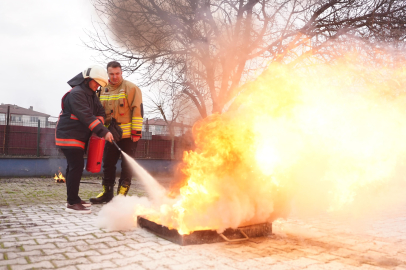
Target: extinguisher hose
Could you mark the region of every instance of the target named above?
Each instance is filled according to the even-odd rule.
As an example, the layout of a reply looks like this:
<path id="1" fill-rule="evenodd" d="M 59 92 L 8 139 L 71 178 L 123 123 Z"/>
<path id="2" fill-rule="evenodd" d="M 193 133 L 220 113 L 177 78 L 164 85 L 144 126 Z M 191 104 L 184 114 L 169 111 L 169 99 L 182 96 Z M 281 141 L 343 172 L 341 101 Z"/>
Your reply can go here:
<path id="1" fill-rule="evenodd" d="M 119 146 L 118 146 L 114 140 L 112 140 L 112 142 L 117 148 L 121 153 L 122 151 Z"/>

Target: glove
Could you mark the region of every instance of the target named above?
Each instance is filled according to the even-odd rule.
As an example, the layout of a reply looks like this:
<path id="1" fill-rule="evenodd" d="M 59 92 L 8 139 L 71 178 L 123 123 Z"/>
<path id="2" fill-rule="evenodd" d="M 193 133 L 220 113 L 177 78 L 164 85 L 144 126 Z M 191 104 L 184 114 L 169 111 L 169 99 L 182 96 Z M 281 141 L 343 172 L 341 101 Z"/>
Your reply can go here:
<path id="1" fill-rule="evenodd" d="M 141 131 L 137 131 L 133 130 L 131 132 L 131 138 L 133 142 L 137 142 L 142 136 L 142 135 Z"/>
<path id="2" fill-rule="evenodd" d="M 117 123 L 116 119 L 114 118 L 113 117 L 109 126 L 108 129 L 112 134 L 114 138 L 114 142 L 115 141 L 117 142 L 121 140 L 123 132 L 121 128 Z"/>

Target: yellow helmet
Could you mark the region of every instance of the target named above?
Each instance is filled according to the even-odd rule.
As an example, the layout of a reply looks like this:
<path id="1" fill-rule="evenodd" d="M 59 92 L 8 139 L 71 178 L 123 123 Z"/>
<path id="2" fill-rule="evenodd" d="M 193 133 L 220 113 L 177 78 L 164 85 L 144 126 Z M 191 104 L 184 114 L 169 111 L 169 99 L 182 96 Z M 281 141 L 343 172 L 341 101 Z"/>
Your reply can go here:
<path id="1" fill-rule="evenodd" d="M 106 71 L 103 67 L 96 65 L 92 65 L 82 72 L 83 77 L 86 78 L 90 78 L 96 81 L 100 86 L 105 87 L 108 83 L 108 75 Z"/>

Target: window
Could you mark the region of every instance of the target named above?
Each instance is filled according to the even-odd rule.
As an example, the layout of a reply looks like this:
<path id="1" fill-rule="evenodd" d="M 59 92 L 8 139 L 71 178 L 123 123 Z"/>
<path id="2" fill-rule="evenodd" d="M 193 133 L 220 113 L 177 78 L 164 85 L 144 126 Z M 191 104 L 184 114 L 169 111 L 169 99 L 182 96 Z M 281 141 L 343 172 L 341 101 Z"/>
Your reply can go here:
<path id="1" fill-rule="evenodd" d="M 14 122 L 21 122 L 22 121 L 22 117 L 17 115 L 11 115 L 11 121 Z"/>
<path id="2" fill-rule="evenodd" d="M 30 122 L 37 122 L 38 121 L 38 117 L 35 117 L 31 116 L 30 118 Z"/>

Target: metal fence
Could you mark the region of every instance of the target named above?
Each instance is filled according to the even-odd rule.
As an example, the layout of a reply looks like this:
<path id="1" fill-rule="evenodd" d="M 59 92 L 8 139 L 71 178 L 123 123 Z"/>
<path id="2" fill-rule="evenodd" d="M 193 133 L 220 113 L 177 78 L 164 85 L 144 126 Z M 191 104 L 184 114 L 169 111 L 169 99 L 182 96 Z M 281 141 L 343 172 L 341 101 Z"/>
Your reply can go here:
<path id="1" fill-rule="evenodd" d="M 14 123 L 6 119 L 5 123 L 0 126 L 0 155 L 7 156 L 63 156 L 63 153 L 55 145 L 55 128 L 40 121 L 33 123 L 28 122 L 24 123 Z M 175 137 L 173 142 L 168 136 L 143 136 L 146 138 L 139 140 L 136 152 L 136 159 L 181 159 L 184 151 L 190 150 L 192 146 L 191 142 L 182 137 Z"/>

